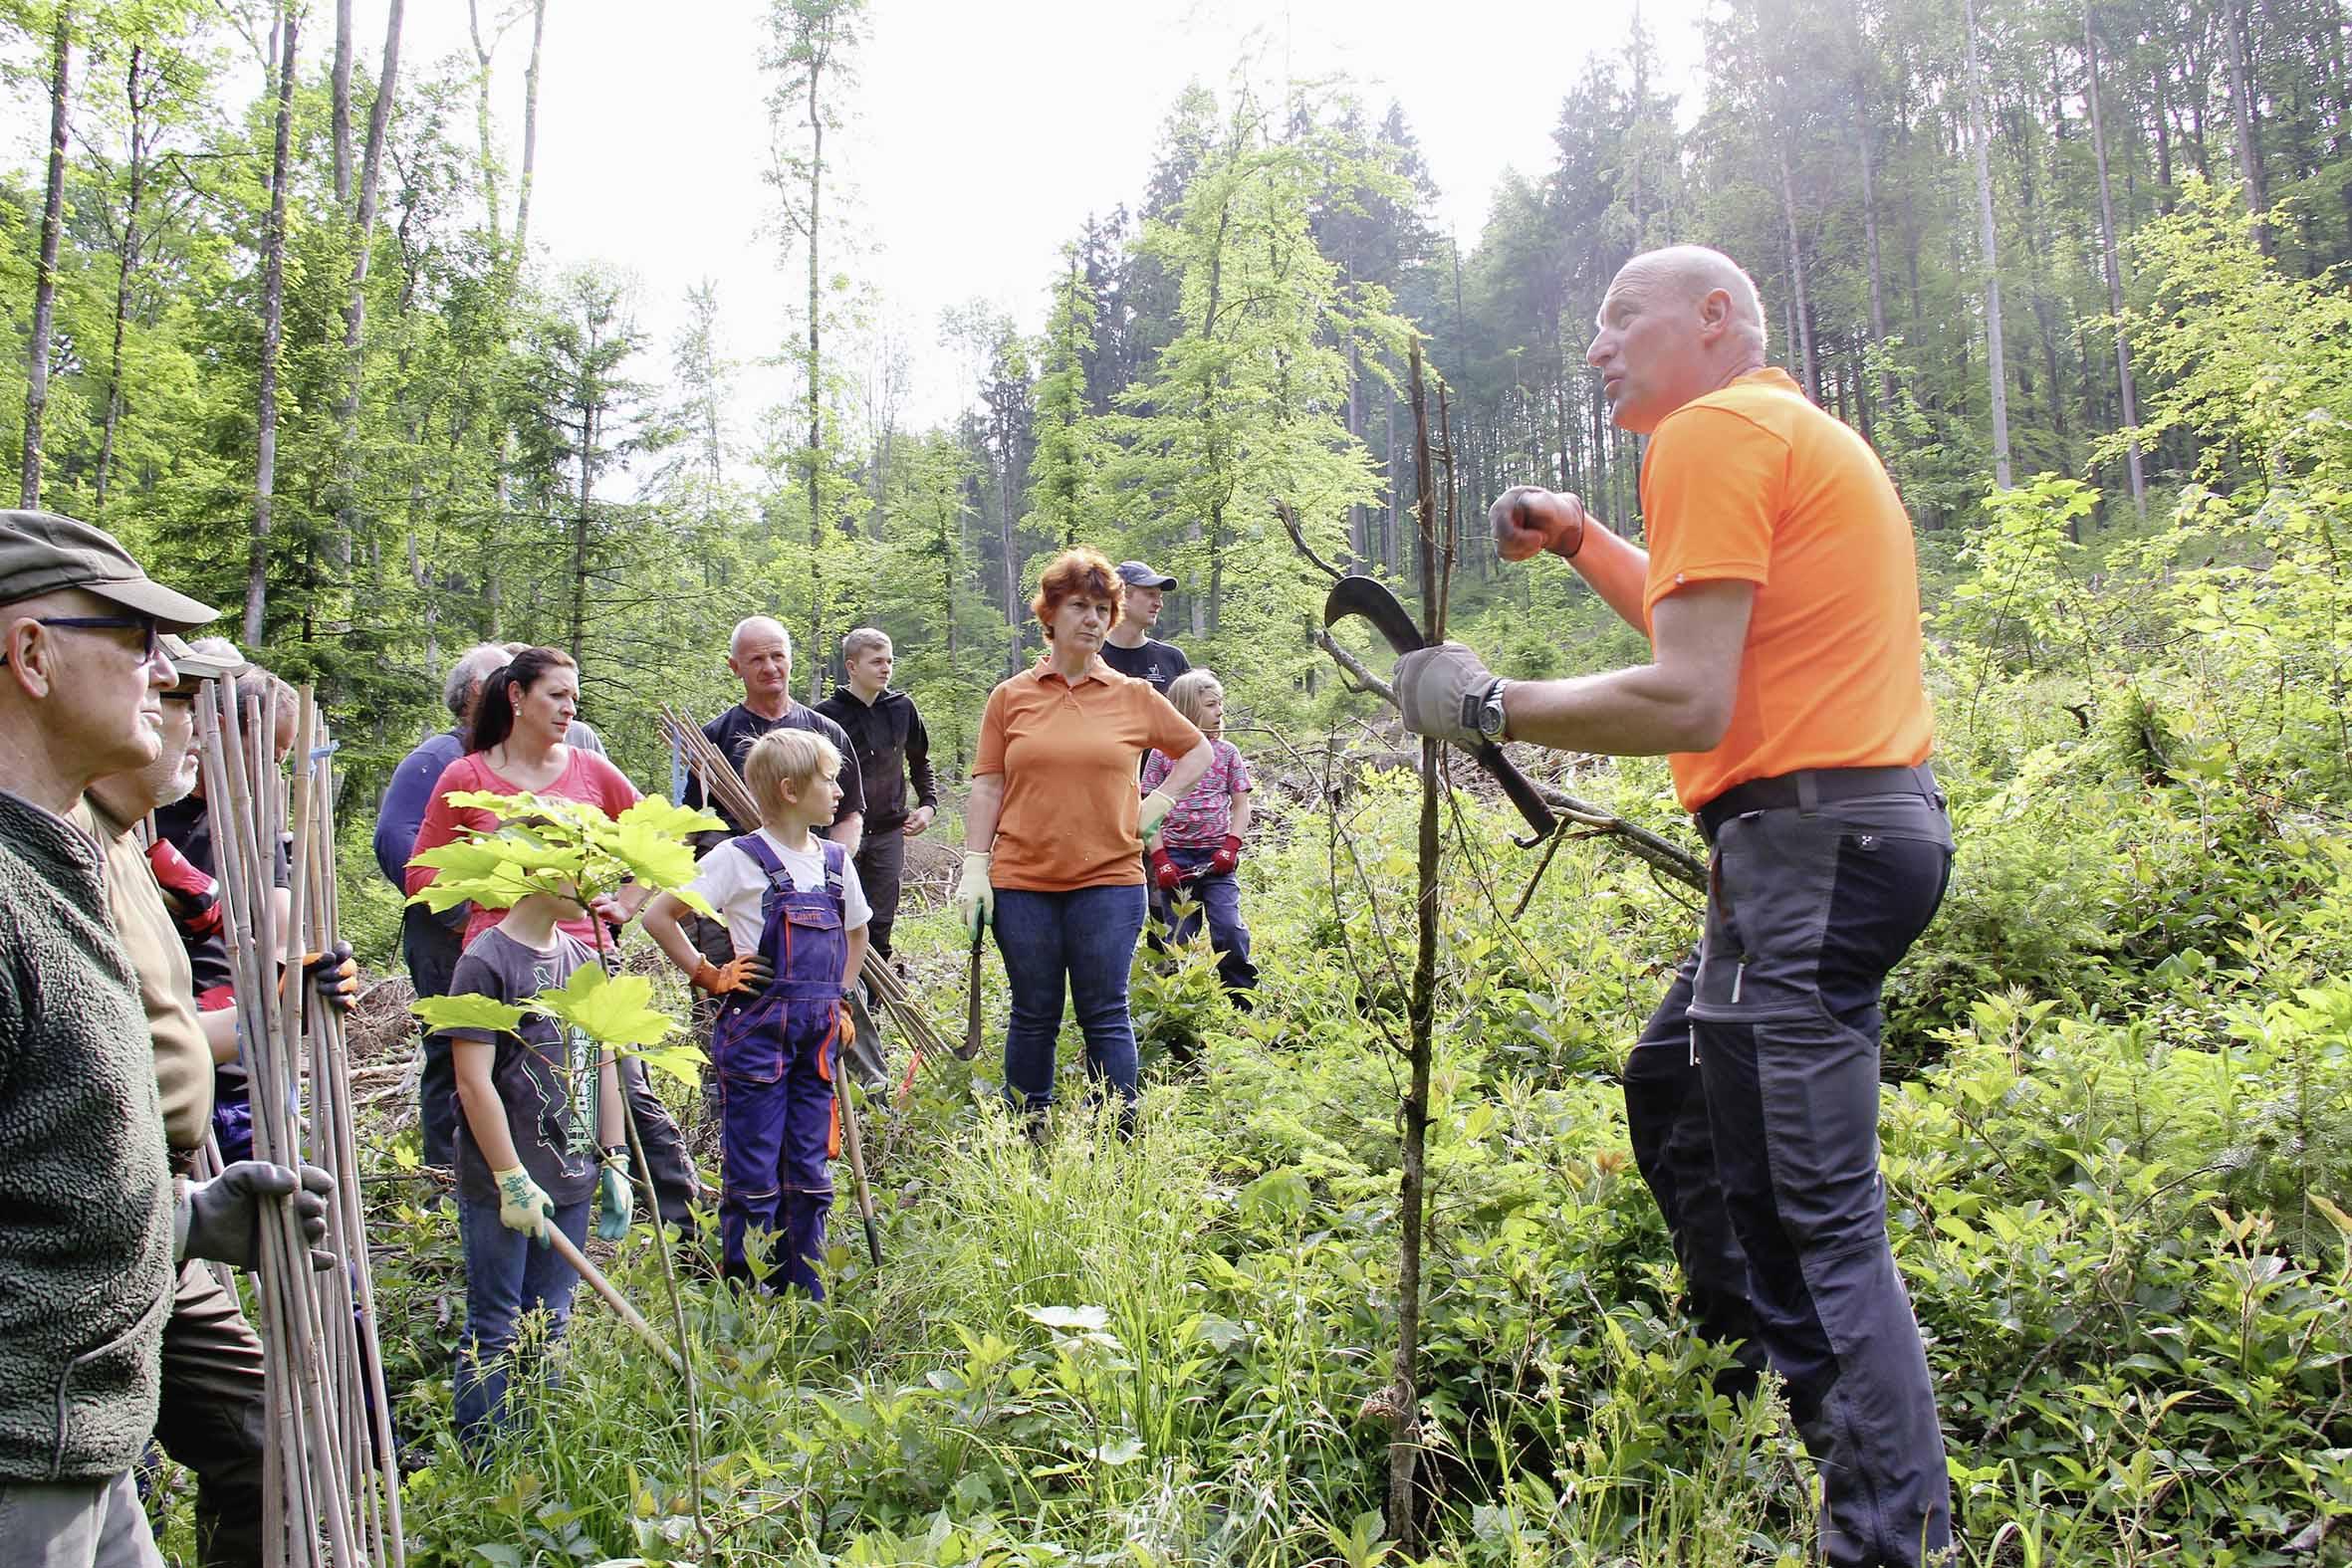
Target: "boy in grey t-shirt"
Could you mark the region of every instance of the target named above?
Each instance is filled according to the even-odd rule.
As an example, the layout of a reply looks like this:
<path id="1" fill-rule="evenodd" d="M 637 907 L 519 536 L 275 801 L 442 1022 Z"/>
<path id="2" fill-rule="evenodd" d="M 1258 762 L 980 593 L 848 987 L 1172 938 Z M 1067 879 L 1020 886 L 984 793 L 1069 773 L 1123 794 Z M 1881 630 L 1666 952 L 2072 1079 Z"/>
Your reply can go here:
<path id="1" fill-rule="evenodd" d="M 536 1307 L 546 1313 L 552 1339 L 567 1319 L 578 1274 L 551 1249 L 547 1232 L 558 1227 L 577 1244 L 584 1241 L 592 1198 L 602 1206 L 598 1234 L 615 1240 L 625 1233 L 634 1207 L 626 1169 L 615 1058 L 584 1033 L 529 1010 L 509 1030 L 464 1026 L 443 1031 L 450 1038 L 461 1112 L 457 1142 L 458 1204 L 468 1291 L 467 1323 L 455 1377 L 455 1413 L 461 1439 L 476 1452 L 504 1425 L 506 1387 L 521 1316 Z M 596 955 L 555 924 L 580 906 L 551 894 L 528 895 L 461 955 L 452 977 L 451 996 L 478 996 L 516 1007 L 565 984 Z"/>

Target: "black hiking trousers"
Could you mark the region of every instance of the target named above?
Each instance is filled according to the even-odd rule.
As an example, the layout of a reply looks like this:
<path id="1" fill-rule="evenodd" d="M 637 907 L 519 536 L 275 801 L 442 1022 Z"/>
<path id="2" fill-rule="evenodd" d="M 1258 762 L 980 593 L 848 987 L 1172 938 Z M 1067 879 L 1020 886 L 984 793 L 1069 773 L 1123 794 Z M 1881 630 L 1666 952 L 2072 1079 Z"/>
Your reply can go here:
<path id="1" fill-rule="evenodd" d="M 1624 1085 L 1634 1156 L 1671 1232 L 1699 1332 L 1736 1348 L 1749 1388 L 1766 1361 L 1784 1377 L 1791 1413 L 1823 1479 L 1821 1553 L 1834 1568 L 1935 1563 L 1951 1544 L 1951 1508 L 1944 1448 L 1920 1333 L 1889 1246 L 1877 1136 L 1882 983 L 1936 913 L 1949 879 L 1953 840 L 1941 795 L 1901 792 L 1773 806 L 1715 817 L 1705 931 L 1629 1056 Z"/>

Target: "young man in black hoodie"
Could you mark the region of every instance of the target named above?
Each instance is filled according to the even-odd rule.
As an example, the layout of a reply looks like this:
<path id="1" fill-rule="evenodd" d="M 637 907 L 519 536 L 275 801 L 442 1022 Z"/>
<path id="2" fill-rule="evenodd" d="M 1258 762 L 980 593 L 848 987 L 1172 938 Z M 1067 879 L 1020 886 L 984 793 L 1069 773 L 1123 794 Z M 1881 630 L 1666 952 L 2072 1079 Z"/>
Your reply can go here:
<path id="1" fill-rule="evenodd" d="M 841 651 L 845 680 L 816 711 L 834 722 L 848 736 L 864 798 L 863 840 L 855 855 L 856 870 L 872 911 L 869 938 L 873 950 L 886 959 L 891 956 L 890 934 L 901 890 L 905 838 L 925 832 L 936 811 L 937 793 L 926 729 L 912 698 L 887 688 L 895 665 L 891 638 L 875 628 L 858 628 L 843 638 Z M 906 784 L 911 774 L 915 794 L 914 809 L 906 808 Z"/>

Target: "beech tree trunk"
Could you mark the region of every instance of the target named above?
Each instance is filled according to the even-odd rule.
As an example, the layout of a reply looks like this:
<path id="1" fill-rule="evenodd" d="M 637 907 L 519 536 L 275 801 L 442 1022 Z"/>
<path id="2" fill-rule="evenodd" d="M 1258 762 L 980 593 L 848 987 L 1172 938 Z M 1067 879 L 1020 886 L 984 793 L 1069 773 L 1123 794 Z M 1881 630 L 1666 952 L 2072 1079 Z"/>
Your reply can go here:
<path id="1" fill-rule="evenodd" d="M 266 232 L 261 354 L 258 379 L 256 501 L 249 547 L 243 632 L 247 646 L 258 646 L 264 638 L 268 541 L 273 525 L 277 422 L 278 359 L 282 336 L 286 208 L 290 174 L 290 138 L 300 17 L 291 8 L 285 16 L 276 85 L 278 104 L 275 119 L 270 218 Z"/>
<path id="2" fill-rule="evenodd" d="M 352 0 L 336 0 L 336 37 L 331 80 L 331 115 L 334 187 L 338 206 L 349 206 L 352 194 L 351 82 L 353 61 Z"/>
<path id="3" fill-rule="evenodd" d="M 95 510 L 103 524 L 111 490 L 117 440 L 125 402 L 122 375 L 122 359 L 132 279 L 140 262 L 140 223 L 152 132 L 147 115 L 152 93 L 160 87 L 160 75 L 153 72 L 140 46 L 133 44 L 124 76 L 127 117 L 127 191 L 123 224 L 118 248 L 118 281 L 112 325 L 112 342 L 100 451 L 95 480 Z"/>
<path id="4" fill-rule="evenodd" d="M 811 141 L 807 235 L 808 242 L 807 327 L 807 484 L 811 554 L 812 635 L 807 661 L 810 705 L 822 701 L 824 639 L 824 588 L 823 563 L 826 522 L 823 505 L 823 417 L 821 260 L 821 206 L 823 190 L 824 124 L 820 92 L 827 57 L 821 51 L 813 53 L 809 68 L 807 100 Z M 1013 595 L 1013 561 L 1008 528 L 1006 559 L 1009 606 Z"/>
<path id="5" fill-rule="evenodd" d="M 2254 238 L 2261 253 L 2268 255 L 2272 245 L 2271 229 L 2263 217 L 2268 209 L 2257 135 L 2257 112 L 2251 97 L 2244 17 L 2238 0 L 2221 0 L 2232 93 L 2232 106 L 2237 160 L 2246 191 L 2248 210 L 2255 215 Z"/>
<path id="6" fill-rule="evenodd" d="M 1855 97 L 1856 114 L 1855 134 L 1860 153 L 1862 210 L 1864 218 L 1869 295 L 1870 343 L 1873 349 L 1883 350 L 1886 335 L 1881 247 L 1875 207 L 1875 171 L 1866 83 L 1857 80 Z M 1882 402 L 1891 407 L 1896 395 L 1892 369 L 1882 367 L 1880 379 Z"/>
<path id="7" fill-rule="evenodd" d="M 389 0 L 383 58 L 374 101 L 371 107 L 359 177 L 358 204 L 353 219 L 353 262 L 345 318 L 346 385 L 338 411 L 344 435 L 339 526 L 346 542 L 355 537 L 358 522 L 354 479 L 357 460 L 357 416 L 362 387 L 362 348 L 366 310 L 366 287 L 370 268 L 372 232 L 376 215 L 381 157 L 396 89 L 399 45 L 405 0 Z"/>
<path id="8" fill-rule="evenodd" d="M 2121 424 L 2127 432 L 2127 480 L 2135 511 L 2144 519 L 2146 504 L 2142 457 L 2134 428 L 2137 424 L 2136 401 L 2127 336 L 2122 325 L 2123 300 L 2106 143 L 2103 130 L 2094 7 L 2084 4 L 2084 38 L 2088 111 L 2098 183 L 2102 259 L 2114 329 L 2115 353 Z"/>
<path id="9" fill-rule="evenodd" d="M 1976 175 L 1985 289 L 1992 439 L 1997 487 L 2007 490 L 2011 483 L 2011 470 L 1999 274 L 1989 156 L 1990 130 L 1979 48 L 1975 0 L 1964 0 L 1967 69 L 1969 77 L 1969 104 Z"/>
<path id="10" fill-rule="evenodd" d="M 526 70 L 522 155 L 519 176 L 513 266 L 518 272 L 527 262 L 527 246 L 535 173 L 536 149 L 536 110 L 541 78 L 541 61 L 548 0 L 535 0 L 531 53 Z"/>
<path id="11" fill-rule="evenodd" d="M 27 387 L 20 473 L 20 507 L 33 510 L 39 507 L 43 472 L 43 436 L 53 333 L 56 275 L 60 243 L 69 119 L 71 37 L 67 13 L 61 5 L 56 16 L 52 55 L 50 147 L 46 191 L 36 271 L 33 319 L 27 346 Z"/>

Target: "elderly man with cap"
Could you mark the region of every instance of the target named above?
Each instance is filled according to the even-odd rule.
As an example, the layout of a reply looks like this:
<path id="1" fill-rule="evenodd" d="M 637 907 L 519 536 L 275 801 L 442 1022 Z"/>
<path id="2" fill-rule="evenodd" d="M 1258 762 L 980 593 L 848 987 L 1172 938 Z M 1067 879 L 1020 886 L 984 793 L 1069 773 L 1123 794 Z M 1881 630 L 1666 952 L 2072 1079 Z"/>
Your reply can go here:
<path id="1" fill-rule="evenodd" d="M 1187 656 L 1169 643 L 1148 636 L 1162 609 L 1165 592 L 1178 586 L 1177 579 L 1139 560 L 1124 560 L 1115 569 L 1122 585 L 1121 613 L 1099 646 L 1100 657 L 1117 673 L 1145 680 L 1164 698 L 1173 680 L 1191 669 Z"/>
<path id="2" fill-rule="evenodd" d="M 160 639 L 180 678 L 162 694 L 160 752 L 154 762 L 94 781 L 69 817 L 104 849 L 107 897 L 114 923 L 138 978 L 172 1170 L 183 1177 L 192 1169 L 211 1123 L 215 1033 L 235 1051 L 234 1009 L 199 1018 L 188 956 L 148 851 L 139 846 L 134 828 L 151 811 L 185 796 L 195 784 L 194 702 L 204 681 L 234 674 L 240 661 L 196 652 L 173 634 Z M 207 1568 L 241 1568 L 262 1563 L 266 1426 L 263 1348 L 233 1295 L 205 1265 L 182 1261 L 163 1334 L 161 1403 L 155 1434 L 168 1455 L 195 1473 L 198 1555 Z M 166 841 L 157 839 L 152 854 L 176 856 Z"/>
<path id="3" fill-rule="evenodd" d="M 427 738 L 400 763 L 385 790 L 373 836 L 374 855 L 385 878 L 404 892 L 406 868 L 436 782 L 447 767 L 467 753 L 466 739 L 489 677 L 512 660 L 510 645 L 484 642 L 459 654 L 444 680 L 443 702 L 455 725 Z M 402 952 L 418 999 L 445 996 L 463 945 L 461 939 L 473 907 L 464 903 L 437 914 L 419 904 L 406 904 L 402 916 Z M 457 1118 L 454 1071 L 447 1037 L 423 1028 L 419 1107 L 423 1163 L 439 1167 L 452 1166 Z M 601 739 L 584 721 L 572 722 L 564 744 L 603 754 Z"/>
<path id="4" fill-rule="evenodd" d="M 156 1070 L 136 974 L 109 917 L 103 852 L 66 815 L 95 781 L 147 768 L 163 752 L 163 693 L 179 679 L 160 637 L 214 617 L 211 608 L 153 582 L 112 537 L 84 523 L 40 512 L 0 512 L 0 1526 L 12 1568 L 120 1568 L 161 1564 L 129 1474 L 156 1424 L 162 1335 L 179 1258 L 208 1257 L 247 1267 L 257 1252 L 263 1200 L 293 1195 L 313 1241 L 325 1238 L 326 1173 L 242 1163 L 210 1183 L 177 1184 L 169 1173 Z"/>

